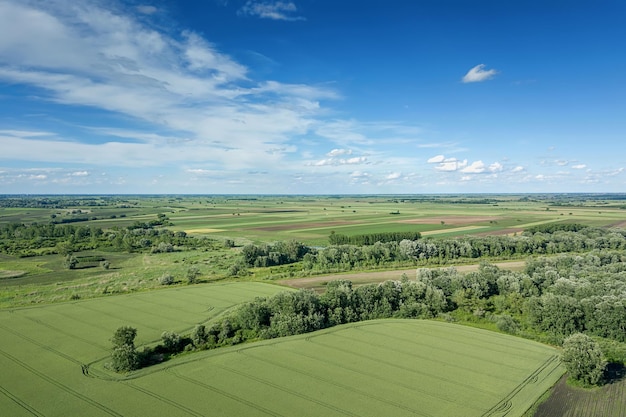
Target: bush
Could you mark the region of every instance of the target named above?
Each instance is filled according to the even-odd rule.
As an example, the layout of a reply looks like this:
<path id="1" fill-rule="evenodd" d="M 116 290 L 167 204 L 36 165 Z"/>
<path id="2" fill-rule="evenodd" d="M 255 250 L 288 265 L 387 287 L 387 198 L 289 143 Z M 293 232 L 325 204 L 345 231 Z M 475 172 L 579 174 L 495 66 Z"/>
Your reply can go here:
<path id="1" fill-rule="evenodd" d="M 171 274 L 167 273 L 164 273 L 159 279 L 159 283 L 162 285 L 172 285 L 174 282 L 174 278 Z"/>
<path id="2" fill-rule="evenodd" d="M 189 284 L 192 284 L 196 282 L 198 277 L 200 274 L 200 270 L 196 267 L 195 266 L 191 266 L 187 271 L 187 275 L 186 273 L 187 279 Z"/>
<path id="3" fill-rule="evenodd" d="M 502 315 L 497 317 L 496 321 L 496 326 L 499 330 L 507 333 L 514 334 L 519 330 L 519 325 L 511 316 L 507 315 Z"/>

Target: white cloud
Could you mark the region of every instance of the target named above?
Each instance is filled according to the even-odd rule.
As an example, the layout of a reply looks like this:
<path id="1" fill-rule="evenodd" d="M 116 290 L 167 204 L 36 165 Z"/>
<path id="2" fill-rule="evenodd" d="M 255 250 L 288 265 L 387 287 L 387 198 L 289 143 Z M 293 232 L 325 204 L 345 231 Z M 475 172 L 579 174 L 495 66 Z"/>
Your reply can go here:
<path id="1" fill-rule="evenodd" d="M 503 165 L 498 162 L 493 162 L 495 163 L 490 164 L 488 170 L 493 173 L 497 172 L 501 172 L 503 169 Z"/>
<path id="2" fill-rule="evenodd" d="M 485 64 L 479 64 L 468 71 L 465 75 L 462 80 L 465 83 L 482 82 L 490 79 L 494 77 L 497 73 L 495 69 L 485 70 Z"/>
<path id="3" fill-rule="evenodd" d="M 461 168 L 461 172 L 466 173 L 481 173 L 485 171 L 485 166 L 483 162 L 479 160 L 474 162 L 468 166 L 462 169 Z"/>
<path id="4" fill-rule="evenodd" d="M 272 1 L 261 2 L 249 0 L 238 12 L 240 14 L 258 17 L 266 19 L 290 21 L 305 20 L 304 17 L 294 15 L 297 11 L 297 6 L 292 2 L 278 1 L 270 2 Z"/>
<path id="5" fill-rule="evenodd" d="M 511 172 L 516 173 L 524 171 L 526 169 L 522 166 L 515 166 L 517 167 L 513 168 Z"/>
<path id="6" fill-rule="evenodd" d="M 334 149 L 329 152 L 326 155 L 330 157 L 334 157 L 342 155 L 350 155 L 352 154 L 352 150 L 342 149 Z"/>
<path id="7" fill-rule="evenodd" d="M 586 165 L 584 164 L 578 164 L 574 165 L 570 168 L 577 169 L 585 169 L 586 167 Z"/>
<path id="8" fill-rule="evenodd" d="M 399 172 L 395 172 L 388 174 L 386 177 L 387 180 L 394 180 L 400 178 L 402 174 Z"/>
<path id="9" fill-rule="evenodd" d="M 435 168 L 435 170 L 445 172 L 451 172 L 456 171 L 462 169 L 467 166 L 468 161 L 466 159 L 462 161 L 458 160 L 455 158 L 447 158 L 442 162 L 438 164 Z"/>
<path id="10" fill-rule="evenodd" d="M 88 171 L 77 171 L 67 174 L 70 176 L 76 177 L 80 177 L 89 176 L 90 175 Z"/>
<path id="11" fill-rule="evenodd" d="M 328 166 L 349 165 L 362 164 L 367 162 L 367 157 L 362 156 L 358 157 L 354 157 L 346 159 L 342 158 L 332 158 L 324 159 L 313 163 L 310 165 L 319 166 Z"/>
<path id="12" fill-rule="evenodd" d="M 432 157 L 427 160 L 427 163 L 440 163 L 444 161 L 445 160 L 445 156 L 443 155 L 438 155 L 433 157 Z"/>

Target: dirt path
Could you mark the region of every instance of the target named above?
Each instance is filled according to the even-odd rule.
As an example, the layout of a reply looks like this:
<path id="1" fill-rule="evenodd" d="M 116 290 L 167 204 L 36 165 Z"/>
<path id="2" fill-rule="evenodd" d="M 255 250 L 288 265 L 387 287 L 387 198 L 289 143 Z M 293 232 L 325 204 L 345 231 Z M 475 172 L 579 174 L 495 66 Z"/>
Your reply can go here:
<path id="1" fill-rule="evenodd" d="M 315 288 L 323 286 L 327 282 L 340 279 L 346 279 L 358 284 L 381 282 L 388 280 L 400 280 L 405 273 L 411 279 L 415 277 L 417 268 L 410 269 L 387 271 L 365 272 L 337 274 L 318 276 L 307 278 L 291 279 L 278 281 L 279 284 L 296 288 Z M 504 262 L 493 263 L 500 268 L 507 270 L 522 270 L 525 265 L 525 261 L 508 261 Z M 478 270 L 479 264 L 454 266 L 459 272 L 464 273 L 470 272 Z"/>

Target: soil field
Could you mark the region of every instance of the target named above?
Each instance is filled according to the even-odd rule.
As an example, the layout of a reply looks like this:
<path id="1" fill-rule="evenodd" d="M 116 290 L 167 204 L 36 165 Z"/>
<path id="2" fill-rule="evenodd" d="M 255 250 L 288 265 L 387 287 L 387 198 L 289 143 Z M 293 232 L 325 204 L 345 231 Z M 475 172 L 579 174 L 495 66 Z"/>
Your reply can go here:
<path id="1" fill-rule="evenodd" d="M 306 288 L 319 290 L 323 288 L 328 282 L 341 279 L 350 281 L 357 285 L 360 284 L 383 282 L 387 280 L 400 280 L 405 273 L 410 279 L 414 279 L 417 268 L 398 270 L 336 274 L 278 281 L 279 284 L 295 288 Z M 493 263 L 498 267 L 505 270 L 520 271 L 525 267 L 525 261 L 509 261 L 505 262 Z M 455 266 L 454 268 L 461 273 L 477 271 L 479 266 L 477 263 L 470 265 L 465 265 Z"/>
<path id="2" fill-rule="evenodd" d="M 600 388 L 589 390 L 579 388 L 571 387 L 566 383 L 565 375 L 552 390 L 550 397 L 538 407 L 534 417 L 626 417 L 626 379 L 617 380 Z"/>

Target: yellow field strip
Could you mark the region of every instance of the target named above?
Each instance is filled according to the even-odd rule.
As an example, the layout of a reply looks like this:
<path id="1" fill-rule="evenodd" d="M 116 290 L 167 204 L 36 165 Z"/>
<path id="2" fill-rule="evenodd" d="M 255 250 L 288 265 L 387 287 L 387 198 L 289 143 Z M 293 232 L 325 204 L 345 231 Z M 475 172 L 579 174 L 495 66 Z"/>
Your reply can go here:
<path id="1" fill-rule="evenodd" d="M 463 227 L 454 228 L 448 229 L 442 229 L 429 231 L 421 232 L 421 235 L 431 235 L 442 234 L 453 233 L 463 231 L 475 230 L 480 229 L 488 228 L 490 226 L 465 226 Z"/>

